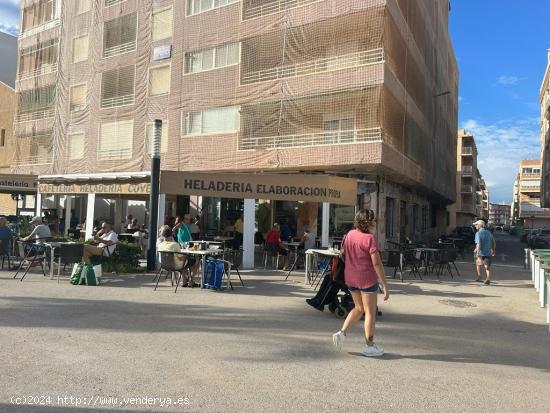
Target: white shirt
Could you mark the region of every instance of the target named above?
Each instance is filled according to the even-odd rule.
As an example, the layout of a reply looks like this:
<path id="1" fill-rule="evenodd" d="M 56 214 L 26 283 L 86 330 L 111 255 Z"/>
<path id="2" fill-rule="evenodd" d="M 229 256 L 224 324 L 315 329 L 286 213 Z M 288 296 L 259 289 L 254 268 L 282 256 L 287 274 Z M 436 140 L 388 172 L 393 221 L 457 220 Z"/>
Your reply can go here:
<path id="1" fill-rule="evenodd" d="M 116 232 L 112 230 L 110 232 L 102 234 L 100 237 L 103 240 L 110 241 L 114 243 L 118 242 L 118 236 Z M 108 250 L 110 255 L 112 255 L 116 247 L 116 245 L 111 245 L 106 248 L 106 250 Z M 99 243 L 97 246 L 101 248 L 106 246 L 107 245 L 103 243 Z"/>

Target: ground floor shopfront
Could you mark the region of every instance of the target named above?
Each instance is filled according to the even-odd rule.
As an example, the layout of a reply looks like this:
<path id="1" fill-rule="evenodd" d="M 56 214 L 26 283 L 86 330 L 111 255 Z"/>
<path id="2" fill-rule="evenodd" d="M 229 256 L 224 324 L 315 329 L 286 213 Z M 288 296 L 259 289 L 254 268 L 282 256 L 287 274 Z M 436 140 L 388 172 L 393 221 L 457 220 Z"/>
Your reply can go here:
<path id="1" fill-rule="evenodd" d="M 287 224 L 298 239 L 306 227 L 317 235 L 321 246 L 330 246 L 333 239 L 341 238 L 353 225 L 354 214 L 358 208 L 374 209 L 378 217 L 376 231 L 382 250 L 389 247 L 388 241 L 401 242 L 408 240 L 415 242 L 428 241 L 445 233 L 446 219 L 445 206 L 432 200 L 422 193 L 384 179 L 367 179 L 329 175 L 297 174 L 216 174 L 161 171 L 158 225 L 177 215 L 188 213 L 199 218 L 201 237 L 208 238 L 222 235 L 242 213 L 244 223 L 243 246 L 243 267 L 253 267 L 255 242 L 260 234 L 265 234 L 275 222 Z M 47 210 L 58 210 L 60 232 L 66 232 L 71 228 L 81 229 L 84 238 L 90 238 L 94 228 L 102 219 L 113 222 L 117 231 L 124 231 L 125 215 L 132 214 L 144 228 L 148 225 L 148 199 L 150 191 L 150 177 L 148 172 L 50 176 L 38 177 L 37 213 Z"/>

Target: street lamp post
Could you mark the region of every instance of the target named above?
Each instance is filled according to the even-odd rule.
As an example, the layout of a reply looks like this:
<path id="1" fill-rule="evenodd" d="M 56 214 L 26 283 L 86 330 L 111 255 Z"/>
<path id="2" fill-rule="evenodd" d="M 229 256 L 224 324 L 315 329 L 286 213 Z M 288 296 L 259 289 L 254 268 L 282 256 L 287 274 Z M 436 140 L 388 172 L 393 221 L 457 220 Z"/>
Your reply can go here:
<path id="1" fill-rule="evenodd" d="M 155 119 L 154 124 L 154 129 L 152 146 L 151 165 L 151 179 L 150 177 L 151 186 L 149 204 L 149 209 L 150 213 L 149 218 L 149 246 L 147 254 L 147 270 L 151 271 L 155 270 L 156 264 L 156 247 L 157 235 L 159 200 L 160 163 L 160 153 L 162 126 L 162 121 L 158 119 Z"/>

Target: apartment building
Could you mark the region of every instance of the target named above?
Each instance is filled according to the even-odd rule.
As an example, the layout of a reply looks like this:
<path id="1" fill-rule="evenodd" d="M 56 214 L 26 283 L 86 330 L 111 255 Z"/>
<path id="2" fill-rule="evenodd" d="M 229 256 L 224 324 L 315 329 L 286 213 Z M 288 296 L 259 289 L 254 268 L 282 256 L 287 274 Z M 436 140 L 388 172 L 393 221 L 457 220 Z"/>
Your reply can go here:
<path id="1" fill-rule="evenodd" d="M 503 203 L 499 204 L 489 203 L 489 218 L 488 223 L 493 226 L 506 226 L 511 225 L 510 216 L 511 206 L 507 204 Z"/>
<path id="2" fill-rule="evenodd" d="M 199 173 L 277 175 L 282 183 L 301 177 L 331 176 L 355 180 L 355 206 L 368 206 L 378 210 L 378 233 L 383 246 L 385 240 L 422 239 L 445 232 L 445 206 L 455 201 L 455 178 L 458 70 L 448 31 L 448 0 L 399 1 L 395 0 L 248 0 L 156 1 L 116 0 L 78 1 L 30 0 L 23 2 L 18 87 L 17 147 L 14 172 L 30 171 L 41 175 L 44 199 L 57 184 L 67 187 L 77 179 L 92 183 L 143 179 L 149 169 L 153 119 L 162 119 L 161 169 L 187 178 Z M 327 199 L 310 209 L 310 225 L 339 221 L 351 226 L 353 205 L 343 210 Z M 202 210 L 226 210 L 218 201 L 226 195 L 202 191 L 219 204 L 202 199 Z M 188 192 L 165 193 L 167 201 Z M 340 232 L 345 226 L 330 229 Z"/>
<path id="3" fill-rule="evenodd" d="M 550 208 L 550 50 L 547 51 L 548 60 L 539 93 L 541 128 L 540 134 L 541 152 L 542 165 L 541 188 L 541 207 Z"/>
<path id="4" fill-rule="evenodd" d="M 550 227 L 550 209 L 540 207 L 541 187 L 541 161 L 537 159 L 533 160 L 522 160 L 520 163 L 519 171 L 514 184 L 514 191 L 515 189 L 512 217 L 513 222 L 518 223 L 523 223 L 525 228 L 535 228 Z"/>
<path id="5" fill-rule="evenodd" d="M 480 182 L 481 177 L 477 165 L 477 160 L 478 152 L 474 136 L 463 129 L 459 129 L 456 140 L 456 170 L 455 174 L 456 184 L 456 202 L 448 207 L 449 221 L 448 232 L 458 226 L 469 226 L 474 222 L 476 217 L 480 217 L 482 212 L 481 210 L 482 202 L 481 204 Z"/>
<path id="6" fill-rule="evenodd" d="M 487 221 L 489 218 L 489 190 L 486 184 L 484 179 L 481 175 L 478 169 L 477 173 L 479 177 L 477 184 L 476 193 L 476 213 L 477 217 L 481 218 Z"/>

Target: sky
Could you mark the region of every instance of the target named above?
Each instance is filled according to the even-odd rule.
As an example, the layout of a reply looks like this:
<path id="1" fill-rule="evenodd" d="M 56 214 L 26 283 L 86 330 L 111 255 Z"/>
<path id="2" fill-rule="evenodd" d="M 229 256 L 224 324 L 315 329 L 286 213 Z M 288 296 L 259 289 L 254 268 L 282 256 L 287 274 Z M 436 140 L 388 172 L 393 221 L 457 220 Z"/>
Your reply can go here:
<path id="1" fill-rule="evenodd" d="M 538 158 L 540 149 L 540 115 L 539 92 L 547 62 L 547 50 L 550 46 L 550 0 L 451 0 L 450 30 L 460 71 L 459 112 L 459 126 L 474 134 L 479 154 L 478 167 L 489 188 L 491 203 L 511 202 L 513 182 L 521 159 Z"/>
<path id="2" fill-rule="evenodd" d="M 539 130 L 540 118 L 539 91 L 547 61 L 547 50 L 550 46 L 550 0 L 451 0 L 450 29 L 460 71 L 459 114 L 459 126 L 474 134 L 479 152 L 478 167 L 490 190 L 490 202 L 511 202 L 513 182 L 521 159 L 537 158 L 539 151 Z M 19 14 L 19 0 L 0 0 L 0 30 L 14 35 L 18 34 Z"/>

